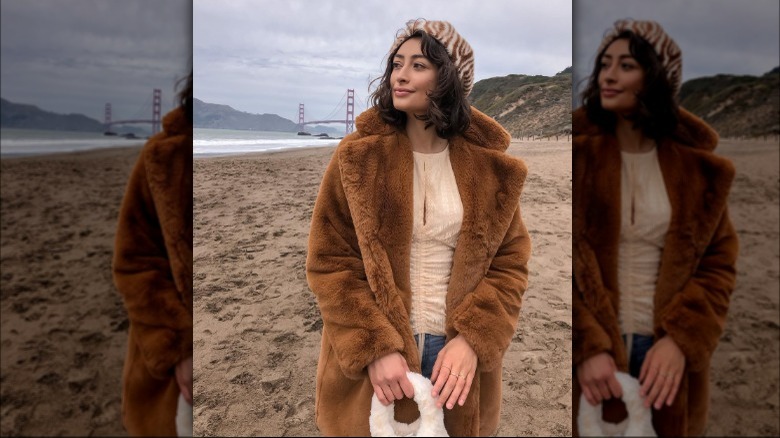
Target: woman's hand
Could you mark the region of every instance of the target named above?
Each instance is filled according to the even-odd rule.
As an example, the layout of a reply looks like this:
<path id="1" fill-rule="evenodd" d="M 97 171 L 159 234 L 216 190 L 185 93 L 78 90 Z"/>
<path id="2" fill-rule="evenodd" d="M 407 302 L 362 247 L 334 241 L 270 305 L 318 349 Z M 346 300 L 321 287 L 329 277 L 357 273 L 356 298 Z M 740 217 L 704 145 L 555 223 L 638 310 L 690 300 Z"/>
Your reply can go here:
<path id="1" fill-rule="evenodd" d="M 387 406 L 395 400 L 399 400 L 405 397 L 414 398 L 414 388 L 406 374 L 409 370 L 407 362 L 400 353 L 394 352 L 372 362 L 368 367 L 368 373 L 375 393 L 378 399 L 383 405 Z"/>
<path id="2" fill-rule="evenodd" d="M 583 361 L 577 368 L 577 377 L 584 396 L 589 403 L 595 406 L 603 401 L 613 397 L 618 398 L 622 398 L 622 389 L 615 376 L 617 369 L 613 358 L 607 353 L 599 353 Z"/>
<path id="3" fill-rule="evenodd" d="M 456 402 L 461 406 L 463 406 L 469 393 L 477 368 L 477 355 L 462 335 L 458 335 L 442 348 L 439 353 L 433 368 L 431 379 L 434 383 L 432 397 L 438 397 L 437 407 L 441 408 L 446 403 L 448 409 L 452 409 Z"/>
<path id="4" fill-rule="evenodd" d="M 193 404 L 192 390 L 193 382 L 193 358 L 190 356 L 176 364 L 175 369 L 175 378 L 181 393 L 187 402 L 192 406 Z"/>
<path id="5" fill-rule="evenodd" d="M 648 408 L 652 404 L 656 410 L 660 409 L 665 402 L 668 406 L 672 404 L 677 394 L 682 378 L 686 362 L 684 354 L 670 336 L 664 336 L 653 345 L 648 351 L 640 371 L 639 379 L 642 384 L 640 391 L 640 396 L 645 397 L 644 406 Z"/>

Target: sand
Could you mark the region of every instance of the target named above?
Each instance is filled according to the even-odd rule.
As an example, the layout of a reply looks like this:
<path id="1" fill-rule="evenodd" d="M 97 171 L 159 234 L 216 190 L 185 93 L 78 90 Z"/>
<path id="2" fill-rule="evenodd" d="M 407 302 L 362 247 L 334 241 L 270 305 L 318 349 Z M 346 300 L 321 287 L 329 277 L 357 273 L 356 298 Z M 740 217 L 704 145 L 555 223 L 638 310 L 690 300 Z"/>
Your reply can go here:
<path id="1" fill-rule="evenodd" d="M 112 282 L 111 261 L 118 210 L 131 169 L 141 149 L 133 147 L 23 158 L 4 158 L 0 160 L 1 274 L 0 279 L 1 341 L 0 380 L 2 401 L 0 432 L 4 435 L 125 435 L 120 416 L 121 373 L 127 338 L 127 320 L 121 299 Z"/>
<path id="2" fill-rule="evenodd" d="M 731 159 L 735 165 L 737 174 L 730 196 L 729 205 L 731 217 L 739 237 L 740 250 L 737 266 L 737 285 L 733 295 L 724 334 L 712 359 L 711 408 L 707 436 L 780 436 L 780 145 L 776 142 L 723 140 L 716 152 Z"/>
<path id="3" fill-rule="evenodd" d="M 310 218 L 322 175 L 334 149 L 330 147 L 279 153 L 226 158 L 197 159 L 195 163 L 195 235 L 194 239 L 195 301 L 195 411 L 194 429 L 196 435 L 320 435 L 314 422 L 314 388 L 322 325 L 315 298 L 308 288 L 304 272 Z M 520 323 L 505 360 L 503 402 L 499 436 L 527 435 L 548 435 L 563 436 L 571 434 L 571 148 L 568 142 L 515 142 L 509 152 L 525 159 L 530 173 L 522 199 L 523 216 L 533 241 L 530 284 L 526 293 Z"/>
<path id="4" fill-rule="evenodd" d="M 117 212 L 138 148 L 0 160 L 0 312 L 0 435 L 125 435 L 120 418 L 120 380 L 126 342 L 127 318 L 111 278 L 110 266 Z M 322 326 L 314 297 L 306 286 L 304 268 L 309 221 L 320 179 L 333 147 L 269 154 L 195 160 L 195 435 L 319 435 L 313 420 L 314 380 Z M 775 142 L 724 141 L 717 151 L 733 160 L 738 172 L 730 200 L 731 215 L 740 239 L 739 273 L 724 336 L 713 357 L 709 435 L 780 435 L 780 290 L 780 146 Z M 514 142 L 509 152 L 525 159 L 530 175 L 522 198 L 524 218 L 534 243 L 529 284 L 518 329 L 505 362 L 504 406 L 498 435 L 567 435 L 571 433 L 570 369 L 571 185 L 570 146 L 566 143 Z"/>

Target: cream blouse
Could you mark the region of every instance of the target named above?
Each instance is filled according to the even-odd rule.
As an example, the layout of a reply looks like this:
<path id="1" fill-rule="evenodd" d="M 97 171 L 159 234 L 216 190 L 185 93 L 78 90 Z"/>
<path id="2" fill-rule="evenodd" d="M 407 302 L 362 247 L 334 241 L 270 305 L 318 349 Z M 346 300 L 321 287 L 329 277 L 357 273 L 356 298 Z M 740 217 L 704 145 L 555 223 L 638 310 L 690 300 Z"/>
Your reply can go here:
<path id="1" fill-rule="evenodd" d="M 428 154 L 414 152 L 414 198 L 413 229 L 410 264 L 410 274 L 412 297 L 411 322 L 414 334 L 424 334 L 445 335 L 445 316 L 446 304 L 445 300 L 450 278 L 454 251 L 461 227 L 463 215 L 463 208 L 450 161 L 449 145 L 443 152 Z"/>
<path id="2" fill-rule="evenodd" d="M 653 300 L 665 238 L 671 218 L 671 208 L 661 170 L 658 162 L 657 149 L 644 153 L 633 153 L 621 152 L 622 161 L 621 174 L 621 227 L 619 244 L 618 273 L 618 284 L 620 292 L 619 319 L 622 333 L 629 335 L 629 355 L 631 346 L 631 334 L 653 335 Z"/>

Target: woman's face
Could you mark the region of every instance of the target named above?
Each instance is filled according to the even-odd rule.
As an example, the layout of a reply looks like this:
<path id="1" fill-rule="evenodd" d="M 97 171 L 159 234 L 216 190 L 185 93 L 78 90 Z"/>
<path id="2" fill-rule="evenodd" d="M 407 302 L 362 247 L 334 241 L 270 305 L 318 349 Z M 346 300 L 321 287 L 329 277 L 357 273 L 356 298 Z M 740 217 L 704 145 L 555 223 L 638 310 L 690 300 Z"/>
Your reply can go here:
<path id="1" fill-rule="evenodd" d="M 392 71 L 390 77 L 390 84 L 392 91 L 393 106 L 398 110 L 411 114 L 425 114 L 429 105 L 428 95 L 436 86 L 438 68 L 422 54 L 421 38 L 413 38 L 404 42 L 399 48 L 393 59 Z"/>
<path id="2" fill-rule="evenodd" d="M 636 108 L 638 104 L 637 95 L 642 91 L 644 78 L 644 70 L 631 54 L 629 48 L 629 41 L 625 39 L 617 39 L 609 45 L 600 59 L 600 68 L 598 76 L 598 80 L 601 104 L 603 109 L 621 114 L 631 114 Z"/>

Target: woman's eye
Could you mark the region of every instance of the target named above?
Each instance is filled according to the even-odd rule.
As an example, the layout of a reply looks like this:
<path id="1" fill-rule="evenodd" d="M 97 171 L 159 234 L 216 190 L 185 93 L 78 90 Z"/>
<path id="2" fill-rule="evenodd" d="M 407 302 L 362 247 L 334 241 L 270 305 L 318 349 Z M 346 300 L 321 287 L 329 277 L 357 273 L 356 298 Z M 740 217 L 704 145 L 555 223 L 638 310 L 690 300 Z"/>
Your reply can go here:
<path id="1" fill-rule="evenodd" d="M 392 65 L 393 69 L 396 69 L 401 68 L 401 64 L 399 63 L 394 62 Z"/>
<path id="2" fill-rule="evenodd" d="M 625 70 L 630 70 L 634 68 L 633 64 L 625 63 L 624 63 L 620 66 Z"/>
<path id="3" fill-rule="evenodd" d="M 425 65 L 424 64 L 416 63 L 414 65 L 415 69 L 424 69 L 425 67 Z"/>

